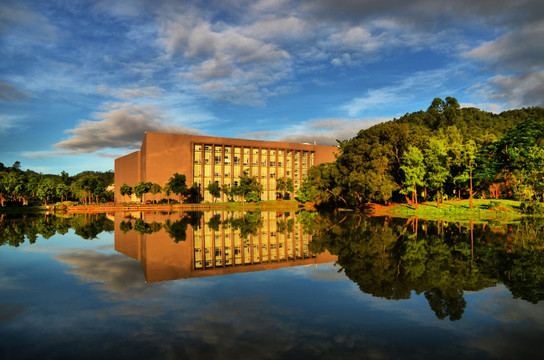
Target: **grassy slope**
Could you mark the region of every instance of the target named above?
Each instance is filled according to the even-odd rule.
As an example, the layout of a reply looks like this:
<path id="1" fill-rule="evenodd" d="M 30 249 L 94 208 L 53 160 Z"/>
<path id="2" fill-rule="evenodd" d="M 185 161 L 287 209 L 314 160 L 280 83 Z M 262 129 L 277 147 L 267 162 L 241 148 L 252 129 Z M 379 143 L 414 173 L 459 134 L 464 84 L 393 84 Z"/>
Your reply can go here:
<path id="1" fill-rule="evenodd" d="M 524 216 L 519 209 L 520 202 L 511 200 L 479 199 L 473 199 L 473 209 L 470 209 L 469 200 L 452 200 L 444 202 L 438 208 L 436 202 L 431 202 L 419 203 L 417 211 L 413 205 L 399 205 L 389 208 L 388 214 L 392 216 L 405 217 L 412 217 L 416 216 L 426 219 L 438 219 L 463 222 L 473 220 L 477 222 L 498 221 L 510 222 L 515 221 Z"/>

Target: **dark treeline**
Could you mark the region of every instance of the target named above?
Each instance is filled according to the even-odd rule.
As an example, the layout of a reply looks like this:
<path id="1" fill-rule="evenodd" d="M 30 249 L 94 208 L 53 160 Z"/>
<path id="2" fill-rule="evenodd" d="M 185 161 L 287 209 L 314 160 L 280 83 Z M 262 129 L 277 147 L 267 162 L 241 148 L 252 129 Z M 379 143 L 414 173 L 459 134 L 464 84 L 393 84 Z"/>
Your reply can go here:
<path id="1" fill-rule="evenodd" d="M 106 231 L 110 232 L 114 230 L 114 222 L 108 219 L 105 214 L 78 214 L 68 217 L 64 216 L 62 217 L 51 215 L 35 215 L 11 216 L 4 214 L 0 216 L 0 246 L 7 245 L 17 247 L 25 242 L 25 238 L 31 244 L 35 243 L 39 235 L 46 240 L 58 233 L 62 235 L 66 234 L 69 229 L 74 229 L 76 235 L 86 240 L 95 239 L 101 232 Z"/>
<path id="2" fill-rule="evenodd" d="M 107 188 L 114 183 L 114 175 L 113 171 L 101 172 L 87 171 L 71 176 L 63 170 L 60 175 L 54 175 L 37 173 L 31 170 L 22 171 L 20 162 L 15 162 L 11 167 L 7 167 L 0 162 L 0 206 L 15 205 L 26 205 L 36 203 L 42 203 L 46 205 L 55 202 L 62 201 L 73 200 L 85 203 L 93 203 L 113 201 L 113 192 Z"/>
<path id="3" fill-rule="evenodd" d="M 417 204 L 418 200 L 436 200 L 439 207 L 443 199 L 481 197 L 494 198 L 509 198 L 527 201 L 543 201 L 544 189 L 544 109 L 539 107 L 511 110 L 496 114 L 473 108 L 461 108 L 455 98 L 447 97 L 445 101 L 436 97 L 427 110 L 407 114 L 399 118 L 360 131 L 356 137 L 339 143 L 340 153 L 335 162 L 312 167 L 298 195 L 301 201 L 313 201 L 324 206 L 341 207 L 360 207 L 367 203 L 409 202 Z"/>
<path id="4" fill-rule="evenodd" d="M 413 293 L 423 294 L 439 319 L 460 320 L 466 307 L 464 291 L 477 291 L 503 283 L 513 296 L 534 303 L 544 300 L 544 245 L 542 238 L 544 231 L 544 223 L 532 218 L 523 219 L 520 223 L 498 226 L 487 224 L 472 225 L 440 221 L 423 221 L 416 218 L 411 219 L 366 217 L 358 213 L 315 213 L 302 213 L 305 230 L 311 234 L 310 250 L 315 253 L 326 251 L 338 256 L 337 262 L 348 277 L 358 285 L 361 291 L 379 297 L 394 300 L 410 299 Z"/>

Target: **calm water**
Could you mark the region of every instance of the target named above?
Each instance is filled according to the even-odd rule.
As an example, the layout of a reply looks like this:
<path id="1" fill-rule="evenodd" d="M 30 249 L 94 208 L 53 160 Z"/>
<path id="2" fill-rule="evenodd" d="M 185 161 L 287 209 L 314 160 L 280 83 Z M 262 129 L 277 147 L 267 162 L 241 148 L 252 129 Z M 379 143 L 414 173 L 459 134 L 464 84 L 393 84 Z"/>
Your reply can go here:
<path id="1" fill-rule="evenodd" d="M 5 359 L 40 358 L 85 358 L 282 359 L 361 359 L 431 358 L 498 359 L 538 358 L 544 356 L 544 225 L 532 221 L 508 225 L 477 225 L 384 218 L 371 219 L 355 215 L 322 216 L 316 213 L 146 213 L 15 218 L 3 215 L 0 222 L 0 358 Z"/>

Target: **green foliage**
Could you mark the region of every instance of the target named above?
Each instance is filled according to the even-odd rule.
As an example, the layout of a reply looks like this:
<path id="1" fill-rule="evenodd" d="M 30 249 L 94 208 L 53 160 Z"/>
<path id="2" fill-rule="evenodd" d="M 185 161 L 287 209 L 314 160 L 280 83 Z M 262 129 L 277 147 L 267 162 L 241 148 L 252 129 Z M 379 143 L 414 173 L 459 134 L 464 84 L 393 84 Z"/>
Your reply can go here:
<path id="1" fill-rule="evenodd" d="M 142 181 L 140 182 L 134 186 L 134 193 L 142 202 L 143 195 L 149 192 L 152 186 L 152 183 L 150 182 L 144 182 Z"/>
<path id="2" fill-rule="evenodd" d="M 283 178 L 278 178 L 276 181 L 276 190 L 280 195 L 282 199 L 288 199 L 288 193 L 290 193 L 294 192 L 294 185 L 293 180 L 294 179 L 285 177 Z"/>
<path id="3" fill-rule="evenodd" d="M 484 185 L 500 182 L 504 183 L 507 191 L 511 192 L 514 197 L 519 200 L 544 200 L 544 118 L 537 120 L 530 118 L 520 123 L 513 128 L 508 130 L 501 139 L 488 145 L 480 152 L 478 161 L 480 165 L 476 170 L 475 177 Z"/>
<path id="4" fill-rule="evenodd" d="M 187 219 L 183 219 L 172 222 L 168 220 L 165 224 L 165 229 L 171 238 L 177 243 L 181 241 L 185 241 L 187 237 L 187 229 L 188 221 L 185 220 Z"/>
<path id="5" fill-rule="evenodd" d="M 417 186 L 424 186 L 425 167 L 423 154 L 420 149 L 414 146 L 409 146 L 402 159 L 401 166 L 400 168 L 406 177 L 404 182 L 405 186 L 405 192 L 412 195 L 417 204 Z"/>
<path id="6" fill-rule="evenodd" d="M 520 210 L 525 214 L 535 215 L 539 215 L 544 216 L 544 207 L 541 203 L 529 202 L 522 202 L 520 205 Z"/>
<path id="7" fill-rule="evenodd" d="M 189 190 L 186 183 L 186 176 L 182 174 L 176 173 L 169 179 L 169 180 L 167 184 L 170 191 L 178 196 L 181 202 L 185 196 L 189 195 Z"/>
<path id="8" fill-rule="evenodd" d="M 382 123 L 360 131 L 356 137 L 339 143 L 340 153 L 334 162 L 313 167 L 309 171 L 308 176 L 297 194 L 297 199 L 314 202 L 321 207 L 361 207 L 370 202 L 386 203 L 405 200 L 402 195 L 411 194 L 416 201 L 415 193 L 421 194 L 426 188 L 437 192 L 437 198 L 470 198 L 471 179 L 479 196 L 489 196 L 488 190 L 492 187 L 495 195 L 499 189 L 506 189 L 502 196 L 544 201 L 544 141 L 541 120 L 530 119 L 544 119 L 544 108 L 529 108 L 494 114 L 473 108 L 461 108 L 455 98 L 447 97 L 445 101 L 436 97 L 426 111 L 414 112 L 388 122 Z"/>
<path id="9" fill-rule="evenodd" d="M 228 187 L 222 188 L 231 196 L 237 196 L 242 197 L 244 202 L 255 202 L 260 201 L 260 197 L 263 190 L 263 187 L 255 176 L 249 177 L 244 170 L 244 174 L 239 177 L 239 183 Z"/>
<path id="10" fill-rule="evenodd" d="M 130 197 L 133 193 L 133 188 L 127 184 L 126 183 L 122 183 L 124 184 L 120 187 L 120 194 L 123 196 L 128 196 Z"/>
<path id="11" fill-rule="evenodd" d="M 234 231 L 240 231 L 240 236 L 244 239 L 248 239 L 250 235 L 254 236 L 258 234 L 260 229 L 263 227 L 263 223 L 260 210 L 255 211 L 251 211 L 243 213 L 243 216 L 233 216 L 228 218 L 224 220 L 222 224 L 225 229 L 231 229 Z"/>
<path id="12" fill-rule="evenodd" d="M 544 233 L 544 223 L 535 220 L 526 224 L 522 222 L 515 226 L 493 227 L 480 225 L 466 226 L 451 222 L 424 221 L 412 219 L 368 218 L 356 213 L 320 213 L 314 217 L 306 217 L 304 229 L 313 237 L 309 247 L 314 254 L 326 251 L 338 256 L 337 263 L 345 274 L 358 285 L 361 291 L 374 296 L 398 300 L 410 298 L 413 293 L 425 295 L 431 309 L 439 319 L 460 320 L 467 306 L 463 291 L 476 291 L 503 282 L 513 295 L 534 303 L 544 300 L 544 294 L 541 290 L 544 283 L 544 253 L 541 240 Z"/>
<path id="13" fill-rule="evenodd" d="M 68 217 L 47 216 L 39 215 L 26 215 L 14 217 L 5 216 L 2 220 L 2 225 L 0 228 L 0 246 L 5 245 L 17 247 L 22 244 L 27 240 L 31 244 L 35 243 L 39 236 L 45 239 L 48 239 L 57 233 L 64 234 L 70 229 L 74 229 L 75 234 L 84 239 L 95 239 L 101 232 L 108 231 L 113 231 L 115 223 L 107 218 L 105 214 L 95 214 L 88 216 L 90 214 L 75 214 Z"/>
<path id="14" fill-rule="evenodd" d="M 207 188 L 206 188 L 210 194 L 214 197 L 219 197 L 220 195 L 221 188 L 219 184 L 216 182 L 210 182 L 212 183 L 208 184 Z"/>

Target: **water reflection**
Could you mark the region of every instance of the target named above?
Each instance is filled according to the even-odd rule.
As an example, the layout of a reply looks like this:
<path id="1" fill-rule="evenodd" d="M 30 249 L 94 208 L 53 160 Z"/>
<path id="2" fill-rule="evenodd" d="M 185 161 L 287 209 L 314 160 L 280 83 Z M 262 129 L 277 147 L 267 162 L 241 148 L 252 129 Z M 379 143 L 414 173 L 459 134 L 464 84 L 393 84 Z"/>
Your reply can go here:
<path id="1" fill-rule="evenodd" d="M 304 232 L 294 213 L 270 212 L 217 212 L 139 213 L 132 214 L 120 213 L 115 214 L 115 250 L 140 261 L 147 281 L 152 282 L 196 277 L 222 275 L 243 272 L 268 270 L 291 266 L 308 265 L 335 261 L 336 257 L 332 256 L 326 251 L 316 255 L 309 251 L 310 236 Z"/>
<path id="2" fill-rule="evenodd" d="M 24 243 L 26 239 L 30 244 L 34 244 L 40 235 L 43 239 L 48 239 L 58 233 L 62 235 L 66 234 L 69 229 L 73 229 L 76 235 L 87 240 L 95 239 L 101 232 L 106 231 L 110 232 L 114 230 L 114 226 L 113 215 L 101 214 L 80 214 L 69 216 L 57 216 L 49 214 L 41 215 L 12 215 L 0 214 L 0 246 L 5 245 L 16 247 Z"/>
<path id="3" fill-rule="evenodd" d="M 416 219 L 370 218 L 357 214 L 321 214 L 314 212 L 257 212 L 203 212 L 86 214 L 59 217 L 48 215 L 15 217 L 4 215 L 0 216 L 0 245 L 16 247 L 28 240 L 32 245 L 40 237 L 47 239 L 56 233 L 65 234 L 71 229 L 83 239 L 94 239 L 103 231 L 115 231 L 114 247 L 116 251 L 140 262 L 147 282 L 152 282 L 267 270 L 293 266 L 335 262 L 363 293 L 390 300 L 410 299 L 415 294 L 422 294 L 438 319 L 460 320 L 463 316 L 467 305 L 466 292 L 475 292 L 503 283 L 514 298 L 536 304 L 544 299 L 544 222 L 528 218 L 514 224 L 465 224 L 440 221 L 424 221 Z"/>
<path id="4" fill-rule="evenodd" d="M 397 300 L 410 298 L 413 292 L 424 295 L 438 319 L 461 320 L 466 305 L 464 291 L 478 291 L 502 282 L 514 296 L 536 304 L 544 298 L 544 224 L 530 218 L 516 224 L 473 224 L 447 223 L 443 221 L 420 221 L 413 219 L 369 218 L 358 215 L 332 214 L 317 214 L 304 224 L 313 238 L 309 250 L 317 254 L 325 250 L 338 256 L 338 263 L 350 279 L 356 283 L 363 292 L 379 297 Z"/>

